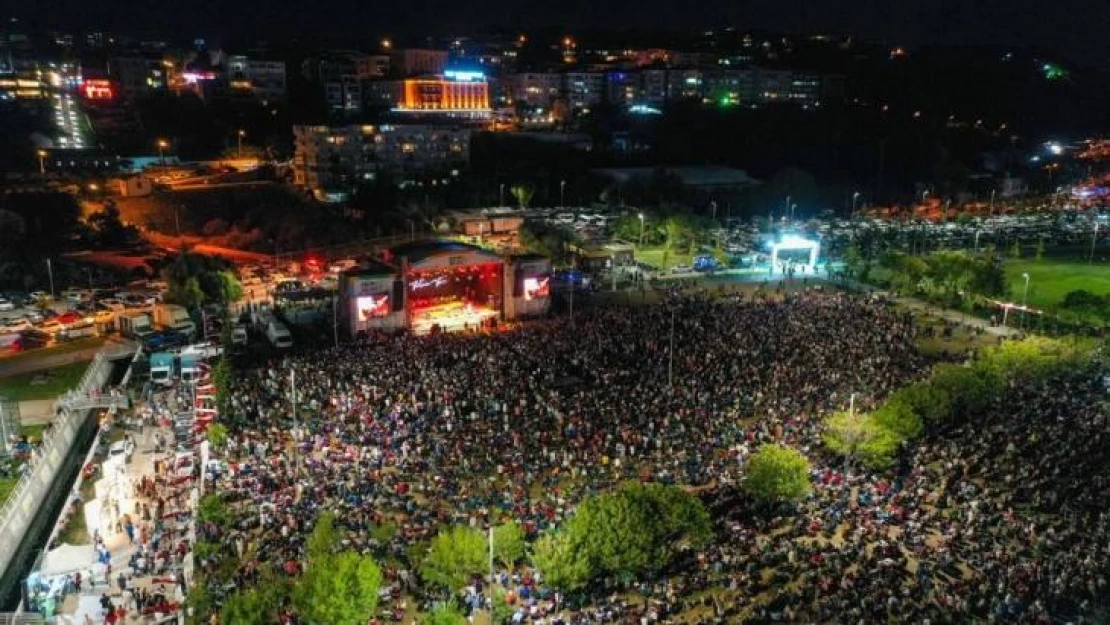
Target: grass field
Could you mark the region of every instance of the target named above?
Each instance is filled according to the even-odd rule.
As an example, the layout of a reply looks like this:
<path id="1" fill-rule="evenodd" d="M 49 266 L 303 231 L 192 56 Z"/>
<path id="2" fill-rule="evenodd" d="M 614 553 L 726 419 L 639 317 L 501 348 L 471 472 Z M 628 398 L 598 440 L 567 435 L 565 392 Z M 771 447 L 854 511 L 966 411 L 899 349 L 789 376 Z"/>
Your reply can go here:
<path id="1" fill-rule="evenodd" d="M 1031 307 L 1054 311 L 1067 293 L 1082 289 L 1100 295 L 1110 295 L 1110 264 L 1102 263 L 1088 264 L 1078 260 L 1045 259 L 1040 261 L 1031 259 L 1006 261 L 1005 269 L 1014 301 L 1021 302 L 1024 285 L 1023 272 L 1030 275 L 1028 303 Z"/>
<path id="2" fill-rule="evenodd" d="M 665 271 L 677 265 L 690 265 L 692 262 L 692 256 L 686 253 L 672 250 L 668 255 L 663 247 L 647 247 L 635 251 L 635 260 L 647 263 L 661 270 Z M 664 256 L 666 256 L 666 262 L 664 267 Z"/>
<path id="3" fill-rule="evenodd" d="M 10 400 L 17 401 L 45 399 L 52 399 L 75 387 L 79 382 L 88 366 L 88 362 L 78 362 L 41 371 L 12 375 L 0 379 L 0 395 Z M 37 378 L 41 379 L 43 383 L 31 384 Z"/>

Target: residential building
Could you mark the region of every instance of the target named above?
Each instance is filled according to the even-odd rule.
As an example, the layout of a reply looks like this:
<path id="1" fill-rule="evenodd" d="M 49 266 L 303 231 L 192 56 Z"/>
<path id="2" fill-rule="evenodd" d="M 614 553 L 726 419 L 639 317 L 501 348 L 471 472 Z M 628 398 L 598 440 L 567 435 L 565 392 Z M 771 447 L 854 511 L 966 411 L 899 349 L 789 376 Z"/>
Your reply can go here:
<path id="1" fill-rule="evenodd" d="M 561 74 L 553 72 L 544 72 L 540 73 L 519 73 L 512 76 L 509 82 L 513 101 L 521 102 L 528 106 L 550 108 L 558 97 L 562 95 L 563 78 Z"/>
<path id="2" fill-rule="evenodd" d="M 617 105 L 630 106 L 636 103 L 640 93 L 640 74 L 632 72 L 620 71 L 618 72 L 609 72 L 606 76 L 606 97 L 609 102 Z"/>
<path id="3" fill-rule="evenodd" d="M 596 105 L 604 100 L 607 94 L 605 78 L 605 74 L 600 72 L 569 72 L 564 75 L 567 100 L 572 110 L 578 112 Z"/>
<path id="4" fill-rule="evenodd" d="M 471 131 L 466 128 L 436 126 L 425 124 L 385 124 L 381 125 L 319 126 L 294 126 L 295 152 L 293 162 L 294 184 L 313 191 L 353 188 L 363 181 L 373 180 L 379 172 L 390 172 L 398 175 L 448 172 L 466 167 L 469 161 Z"/>
<path id="5" fill-rule="evenodd" d="M 388 67 L 388 57 L 367 55 L 357 51 L 339 50 L 325 50 L 305 60 L 302 65 L 302 72 L 307 79 L 321 85 L 324 91 L 327 105 L 330 111 L 337 113 L 355 114 L 363 110 L 366 85 L 369 81 L 383 77 Z"/>
<path id="6" fill-rule="evenodd" d="M 229 55 L 227 65 L 227 78 L 231 89 L 253 94 L 258 99 L 268 101 L 283 100 L 286 96 L 286 69 L 285 62 L 257 59 L 242 55 Z"/>
<path id="7" fill-rule="evenodd" d="M 446 69 L 449 53 L 445 50 L 409 48 L 391 50 L 390 55 L 391 67 L 395 74 L 406 77 L 428 74 L 442 74 Z"/>

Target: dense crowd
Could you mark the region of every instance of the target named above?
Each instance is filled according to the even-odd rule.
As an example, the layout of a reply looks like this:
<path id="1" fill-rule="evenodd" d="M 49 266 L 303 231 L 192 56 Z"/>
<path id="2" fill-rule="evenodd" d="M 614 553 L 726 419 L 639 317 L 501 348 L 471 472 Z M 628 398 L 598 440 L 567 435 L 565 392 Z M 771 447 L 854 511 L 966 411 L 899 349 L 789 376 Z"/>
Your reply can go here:
<path id="1" fill-rule="evenodd" d="M 905 456 L 894 477 L 840 472 L 842 463 L 821 455 L 820 417 L 847 407 L 851 393 L 864 409 L 926 370 L 914 344 L 913 318 L 876 299 L 812 291 L 781 297 L 678 295 L 659 305 L 596 311 L 585 316 L 532 323 L 510 332 L 474 335 L 393 336 L 286 359 L 240 375 L 231 398 L 238 421 L 224 455 L 230 466 L 215 488 L 230 494 L 236 520 L 230 528 L 200 527 L 201 539 L 223 542 L 240 560 L 236 585 L 252 584 L 263 558 L 289 574 L 298 573 L 306 538 L 320 510 L 335 510 L 346 546 L 375 555 L 386 572 L 383 619 L 400 619 L 410 598 L 427 599 L 411 565 L 411 547 L 447 523 L 481 526 L 513 518 L 531 534 L 557 525 L 583 497 L 631 478 L 698 487 L 719 525 L 712 546 L 661 579 L 637 586 L 651 601 L 633 600 L 615 580 L 599 582 L 585 607 L 570 604 L 532 571 L 501 572 L 516 601 L 516 620 L 537 623 L 667 621 L 718 623 L 751 620 L 966 622 L 973 619 L 1036 622 L 1061 614 L 1078 619 L 1106 600 L 1110 552 L 1107 480 L 1105 391 L 1096 380 L 1073 379 L 1055 387 L 1017 388 L 989 420 L 927 441 Z M 813 461 L 814 494 L 790 514 L 771 520 L 754 515 L 739 488 L 748 454 L 771 440 L 803 450 Z M 482 604 L 480 585 L 469 589 L 473 606 Z M 297 411 L 291 410 L 291 386 L 295 386 Z M 218 554 L 200 567 L 217 567 Z M 1071 515 L 1054 514 L 1067 502 Z"/>

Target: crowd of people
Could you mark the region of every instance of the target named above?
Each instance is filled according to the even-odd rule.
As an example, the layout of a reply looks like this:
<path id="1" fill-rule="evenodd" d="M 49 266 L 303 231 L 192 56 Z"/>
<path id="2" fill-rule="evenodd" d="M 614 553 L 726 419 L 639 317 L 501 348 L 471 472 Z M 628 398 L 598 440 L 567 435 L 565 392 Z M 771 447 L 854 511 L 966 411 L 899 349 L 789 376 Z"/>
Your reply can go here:
<path id="1" fill-rule="evenodd" d="M 1014 390 L 988 418 L 922 442 L 888 475 L 841 471 L 843 462 L 823 455 L 820 417 L 846 408 L 853 393 L 858 408 L 874 406 L 893 390 L 927 373 L 927 364 L 915 347 L 915 320 L 879 299 L 813 290 L 787 295 L 673 295 L 664 304 L 593 311 L 586 315 L 533 322 L 509 332 L 425 337 L 389 336 L 288 358 L 236 376 L 228 419 L 233 425 L 223 456 L 229 466 L 212 487 L 227 494 L 234 521 L 225 527 L 201 526 L 200 539 L 226 545 L 198 564 L 201 574 L 237 558 L 236 587 L 250 586 L 264 561 L 293 576 L 304 560 L 305 540 L 321 510 L 334 510 L 346 546 L 372 555 L 384 565 L 383 620 L 397 620 L 430 597 L 413 566 L 412 547 L 451 523 L 478 527 L 514 519 L 531 535 L 558 525 L 582 498 L 633 478 L 697 488 L 709 504 L 718 527 L 714 543 L 658 580 L 646 580 L 635 589 L 651 600 L 631 600 L 628 587 L 603 579 L 583 605 L 569 603 L 526 567 L 499 573 L 515 599 L 516 620 L 536 623 L 809 621 L 1044 622 L 1061 615 L 1087 620 L 1106 602 L 1109 539 L 1106 388 L 1085 378 Z M 748 455 L 766 441 L 791 445 L 812 459 L 814 493 L 790 513 L 774 518 L 755 515 L 740 488 Z M 472 608 L 483 604 L 481 586 L 470 588 Z"/>

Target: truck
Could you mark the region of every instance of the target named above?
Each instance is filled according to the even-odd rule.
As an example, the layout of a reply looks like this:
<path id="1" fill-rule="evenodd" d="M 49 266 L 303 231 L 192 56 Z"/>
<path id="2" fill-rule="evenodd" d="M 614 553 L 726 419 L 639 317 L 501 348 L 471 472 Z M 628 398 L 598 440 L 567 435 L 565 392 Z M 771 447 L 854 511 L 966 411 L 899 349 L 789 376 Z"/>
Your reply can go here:
<path id="1" fill-rule="evenodd" d="M 201 371 L 200 360 L 196 354 L 181 354 L 179 358 L 180 368 L 180 378 L 183 383 L 190 384 L 195 384 L 200 377 Z"/>
<path id="2" fill-rule="evenodd" d="M 158 352 L 151 355 L 150 360 L 150 378 L 153 383 L 163 385 L 171 385 L 174 375 L 174 357 L 172 353 L 166 352 Z"/>
<path id="3" fill-rule="evenodd" d="M 273 347 L 283 349 L 291 347 L 293 343 L 291 334 L 286 326 L 281 322 L 276 320 L 272 320 L 267 324 L 266 333 L 267 337 Z"/>
<path id="4" fill-rule="evenodd" d="M 150 315 L 140 311 L 123 311 L 118 314 L 116 320 L 119 331 L 125 337 L 139 340 L 143 340 L 154 332 Z"/>
<path id="5" fill-rule="evenodd" d="M 162 304 L 160 303 L 153 306 L 154 320 L 155 324 L 159 329 L 170 330 L 191 337 L 195 335 L 196 329 L 195 325 L 188 312 L 183 306 L 172 304 Z"/>

